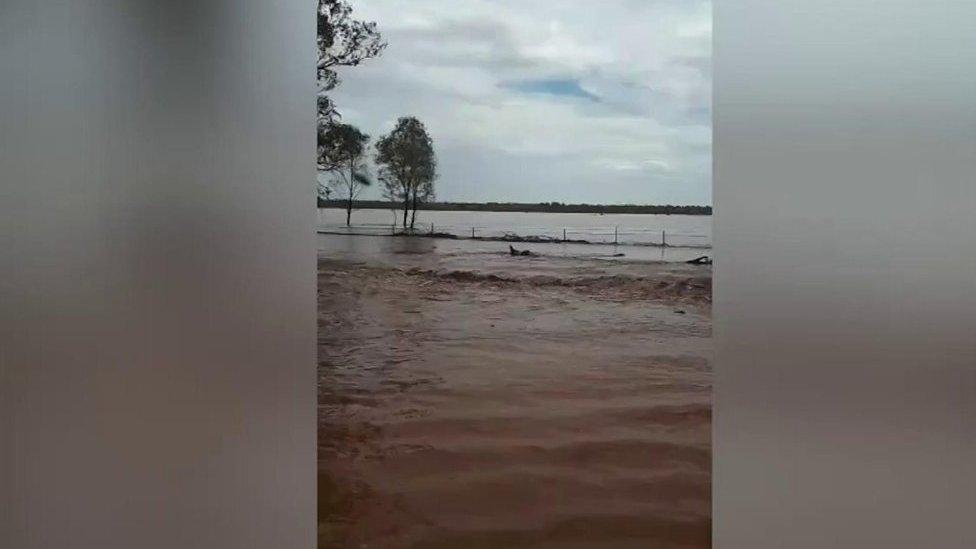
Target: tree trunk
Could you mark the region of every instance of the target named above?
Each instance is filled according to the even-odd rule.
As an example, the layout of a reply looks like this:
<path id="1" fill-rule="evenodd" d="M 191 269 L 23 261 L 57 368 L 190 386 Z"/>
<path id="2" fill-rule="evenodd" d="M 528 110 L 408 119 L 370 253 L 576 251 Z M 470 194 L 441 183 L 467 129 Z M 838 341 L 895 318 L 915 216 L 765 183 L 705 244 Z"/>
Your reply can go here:
<path id="1" fill-rule="evenodd" d="M 409 190 L 407 190 L 404 195 L 403 212 L 403 227 L 405 231 L 407 227 L 407 220 L 409 209 L 409 196 L 410 198 Z"/>
<path id="2" fill-rule="evenodd" d="M 346 210 L 347 216 L 347 227 L 351 227 L 351 214 L 353 207 L 353 202 L 355 195 L 356 185 L 354 165 L 353 160 L 350 158 L 349 172 L 348 191 L 349 191 Z"/>
<path id="3" fill-rule="evenodd" d="M 414 228 L 417 209 L 417 189 L 414 189 L 412 195 L 412 211 L 410 225 L 412 231 Z"/>

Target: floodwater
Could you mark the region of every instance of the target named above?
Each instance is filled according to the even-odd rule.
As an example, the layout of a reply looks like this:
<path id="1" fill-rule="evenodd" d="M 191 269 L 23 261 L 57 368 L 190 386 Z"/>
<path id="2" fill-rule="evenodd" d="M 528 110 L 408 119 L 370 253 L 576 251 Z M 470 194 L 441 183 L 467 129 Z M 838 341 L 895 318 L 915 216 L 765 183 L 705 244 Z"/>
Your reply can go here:
<path id="1" fill-rule="evenodd" d="M 712 243 L 711 216 L 696 215 L 559 213 L 517 212 L 430 211 L 419 210 L 415 226 L 420 231 L 446 232 L 461 237 L 498 237 L 508 234 L 523 236 L 539 236 L 557 239 L 584 240 L 594 243 L 617 243 L 627 245 L 659 245 L 663 242 L 671 246 L 702 248 L 710 248 Z M 392 210 L 362 209 L 352 212 L 353 232 L 388 233 L 401 218 L 395 219 Z M 318 229 L 334 232 L 346 232 L 344 209 L 318 209 Z"/>
<path id="2" fill-rule="evenodd" d="M 706 547 L 710 546 L 711 267 L 546 253 L 546 244 L 534 257 L 512 257 L 505 243 L 481 243 L 496 249 L 464 250 L 439 239 L 319 235 L 319 546 L 342 548 L 503 548 Z"/>

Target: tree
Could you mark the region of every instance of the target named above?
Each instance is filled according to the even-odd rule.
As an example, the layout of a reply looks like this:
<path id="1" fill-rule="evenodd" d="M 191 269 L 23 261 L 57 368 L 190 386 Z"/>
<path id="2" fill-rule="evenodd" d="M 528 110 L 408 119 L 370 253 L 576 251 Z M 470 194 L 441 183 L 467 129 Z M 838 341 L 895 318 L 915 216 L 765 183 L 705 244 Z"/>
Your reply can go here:
<path id="1" fill-rule="evenodd" d="M 341 66 L 357 66 L 363 61 L 380 55 L 386 45 L 376 27 L 376 23 L 357 20 L 352 17 L 352 7 L 344 0 L 319 0 L 317 14 L 317 39 L 318 55 L 317 70 L 318 92 L 317 106 L 320 125 L 327 125 L 336 121 L 339 115 L 327 94 L 341 82 L 335 69 Z"/>
<path id="2" fill-rule="evenodd" d="M 403 202 L 403 229 L 407 228 L 408 215 L 412 205 L 413 213 L 409 227 L 413 231 L 418 203 L 431 199 L 434 194 L 433 183 L 436 177 L 436 160 L 432 140 L 423 124 L 414 117 L 401 117 L 392 131 L 387 135 L 380 138 L 376 145 L 376 162 L 379 167 L 378 177 L 384 186 L 384 196 L 391 201 Z"/>
<path id="3" fill-rule="evenodd" d="M 332 182 L 332 186 L 340 197 L 346 200 L 347 226 L 351 225 L 351 215 L 354 201 L 364 187 L 370 185 L 366 160 L 366 154 L 369 137 L 353 125 L 336 123 L 320 134 L 320 170 L 332 173 L 335 177 Z"/>
<path id="4" fill-rule="evenodd" d="M 410 212 L 410 221 L 409 225 L 412 230 L 415 226 L 416 212 L 419 204 L 434 200 L 435 196 L 432 180 L 422 184 L 416 192 L 407 192 L 404 187 L 394 180 L 390 179 L 385 179 L 382 195 L 383 199 L 391 205 L 391 210 L 394 217 L 394 225 L 395 227 L 397 214 L 407 208 Z M 406 228 L 406 212 L 404 212 L 404 228 Z M 401 206 L 406 201 L 411 207 Z"/>
<path id="5" fill-rule="evenodd" d="M 351 6 L 345 0 L 318 0 L 317 19 L 317 46 L 318 50 L 317 71 L 317 107 L 318 163 L 320 172 L 324 170 L 323 166 L 329 162 L 323 155 L 330 154 L 325 137 L 330 127 L 336 123 L 340 116 L 328 94 L 339 84 L 340 80 L 335 69 L 341 66 L 356 66 L 364 60 L 378 56 L 386 46 L 376 28 L 375 22 L 365 22 L 353 19 Z M 320 183 L 318 201 L 321 205 L 323 195 L 328 199 L 329 187 Z M 351 215 L 350 209 L 347 209 L 347 226 Z"/>

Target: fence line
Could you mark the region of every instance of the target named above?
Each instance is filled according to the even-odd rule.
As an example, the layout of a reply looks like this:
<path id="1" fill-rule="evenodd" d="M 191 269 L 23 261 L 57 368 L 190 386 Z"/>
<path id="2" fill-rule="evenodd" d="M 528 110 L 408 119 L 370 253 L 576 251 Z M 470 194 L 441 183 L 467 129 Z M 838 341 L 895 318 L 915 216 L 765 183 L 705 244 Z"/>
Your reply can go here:
<path id="1" fill-rule="evenodd" d="M 450 235 L 455 238 L 461 238 L 479 240 L 501 240 L 549 243 L 582 243 L 630 245 L 647 245 L 667 247 L 710 247 L 712 243 L 701 240 L 711 238 L 708 234 L 674 231 L 659 228 L 610 226 L 598 227 L 533 227 L 526 226 L 494 227 L 459 225 L 436 225 L 432 223 L 425 223 L 411 231 L 392 223 L 360 223 L 349 226 L 336 224 L 327 224 L 320 226 L 319 232 L 327 234 L 372 235 L 399 235 L 411 233 L 421 235 Z"/>
<path id="2" fill-rule="evenodd" d="M 553 233 L 603 235 L 635 235 L 664 233 L 670 236 L 697 237 L 708 238 L 708 234 L 668 231 L 657 228 L 627 228 L 601 227 L 583 227 L 579 228 L 569 227 L 515 227 L 501 228 L 497 227 L 445 225 L 424 224 L 420 227 L 414 229 L 414 233 L 433 232 L 449 232 L 448 229 L 469 234 L 472 229 L 477 233 L 481 233 L 486 230 L 501 234 L 519 234 L 525 236 L 530 235 L 525 231 L 540 231 L 545 234 Z M 405 231 L 400 225 L 386 224 L 368 224 L 364 223 L 349 226 L 337 224 L 326 224 L 321 227 L 333 230 L 349 230 L 377 228 L 381 230 L 392 231 L 394 227 L 397 232 L 410 232 L 409 228 Z"/>

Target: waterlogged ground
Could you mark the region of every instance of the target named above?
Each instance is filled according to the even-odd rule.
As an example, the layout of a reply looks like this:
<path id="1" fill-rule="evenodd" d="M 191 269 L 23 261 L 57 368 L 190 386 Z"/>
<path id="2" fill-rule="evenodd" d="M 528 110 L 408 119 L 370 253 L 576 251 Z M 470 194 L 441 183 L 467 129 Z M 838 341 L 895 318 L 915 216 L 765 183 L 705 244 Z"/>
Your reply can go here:
<path id="1" fill-rule="evenodd" d="M 319 263 L 319 547 L 382 548 L 432 547 L 483 548 L 709 547 L 710 541 L 710 268 L 678 264 L 625 262 L 583 257 L 510 257 L 505 244 L 496 252 L 460 253 L 438 251 L 436 240 L 419 246 L 410 239 L 389 238 L 383 253 L 355 253 L 348 241 L 323 241 Z"/>

